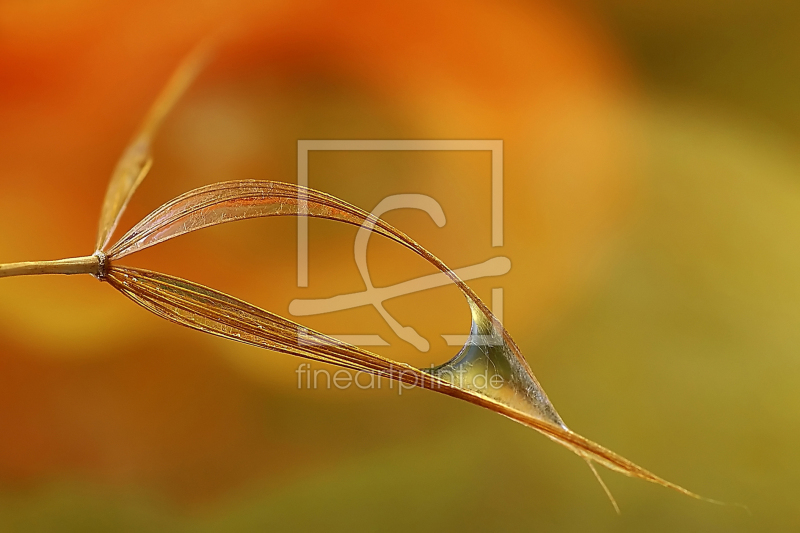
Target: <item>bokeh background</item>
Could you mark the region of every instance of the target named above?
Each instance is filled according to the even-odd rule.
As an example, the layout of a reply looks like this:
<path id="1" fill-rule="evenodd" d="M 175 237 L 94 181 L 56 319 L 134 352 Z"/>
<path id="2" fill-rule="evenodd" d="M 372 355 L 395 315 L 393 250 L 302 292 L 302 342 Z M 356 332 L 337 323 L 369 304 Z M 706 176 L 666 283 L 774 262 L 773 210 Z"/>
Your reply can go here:
<path id="1" fill-rule="evenodd" d="M 490 248 L 489 153 L 313 153 L 310 160 L 310 185 L 370 210 L 386 195 L 411 192 L 431 195 L 441 203 L 449 221 L 439 229 L 422 212 L 394 211 L 386 217 L 455 268 L 505 254 L 513 263 L 509 275 L 471 283 L 485 299 L 497 285 L 505 288 L 504 321 L 570 428 L 707 497 L 746 504 L 752 512 L 708 504 L 610 473 L 603 474 L 624 512 L 617 517 L 583 461 L 536 433 L 490 412 L 424 391 L 297 389 L 296 359 L 206 336 L 163 322 L 90 277 L 5 278 L 0 284 L 0 531 L 459 531 L 796 531 L 800 526 L 800 356 L 800 30 L 800 8 L 788 2 L 575 0 L 571 2 L 369 1 L 41 1 L 3 0 L 0 4 L 0 262 L 55 258 L 91 254 L 97 216 L 111 168 L 176 63 L 202 38 L 223 28 L 226 38 L 214 60 L 169 117 L 154 146 L 155 165 L 121 223 L 126 228 L 166 200 L 196 186 L 232 178 L 295 181 L 297 139 L 503 139 L 505 144 L 505 247 Z M 355 229 L 311 220 L 310 287 L 296 287 L 296 224 L 291 218 L 242 222 L 195 233 L 124 260 L 212 286 L 286 316 L 290 300 L 363 290 L 351 252 Z M 466 332 L 470 321 L 462 297 L 450 287 L 389 301 L 386 308 L 431 341 L 432 351 L 421 354 L 395 337 L 373 310 L 364 308 L 301 320 L 331 334 L 378 333 L 392 344 L 377 351 L 419 365 L 446 361 L 454 352 L 438 335 Z M 423 261 L 376 238 L 370 244 L 369 263 L 376 286 L 394 283 L 431 272 Z"/>

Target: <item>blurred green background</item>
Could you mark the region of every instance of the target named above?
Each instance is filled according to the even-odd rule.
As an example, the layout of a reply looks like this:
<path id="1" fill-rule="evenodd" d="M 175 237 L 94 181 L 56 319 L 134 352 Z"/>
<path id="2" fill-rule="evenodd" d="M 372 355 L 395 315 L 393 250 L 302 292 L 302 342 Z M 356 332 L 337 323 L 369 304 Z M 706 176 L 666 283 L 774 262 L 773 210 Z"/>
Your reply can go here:
<path id="1" fill-rule="evenodd" d="M 161 321 L 91 278 L 7 278 L 0 283 L 0 531 L 462 531 L 796 531 L 800 526 L 800 393 L 800 75 L 800 8 L 788 2 L 410 2 L 397 5 L 360 2 L 123 2 L 112 5 L 91 1 L 28 2 L 5 0 L 0 12 L 0 262 L 89 254 L 106 179 L 125 143 L 170 71 L 197 40 L 225 23 L 233 30 L 216 58 L 165 124 L 156 144 L 154 170 L 133 201 L 123 227 L 190 187 L 227 179 L 295 180 L 297 139 L 490 138 L 505 140 L 506 244 L 500 250 L 489 247 L 489 157 L 485 154 L 311 154 L 311 185 L 369 210 L 388 194 L 415 192 L 436 197 L 449 219 L 444 229 L 412 210 L 386 217 L 455 268 L 503 254 L 513 261 L 508 276 L 471 283 L 486 300 L 499 283 L 505 290 L 505 322 L 570 428 L 703 496 L 747 505 L 752 513 L 693 500 L 656 486 L 601 471 L 623 512 L 618 517 L 582 460 L 534 432 L 487 411 L 424 391 L 297 390 L 295 359 L 197 334 Z M 205 283 L 286 316 L 290 300 L 363 290 L 352 257 L 353 228 L 311 220 L 310 287 L 297 289 L 294 220 L 250 221 L 199 232 L 131 258 L 130 263 Z M 378 333 L 392 344 L 378 352 L 423 366 L 453 355 L 438 335 L 466 332 L 469 317 L 457 290 L 444 288 L 387 302 L 387 310 L 432 341 L 430 354 L 405 346 L 369 308 L 298 320 L 329 333 Z M 376 238 L 369 245 L 374 284 L 386 285 L 431 272 L 423 262 Z"/>

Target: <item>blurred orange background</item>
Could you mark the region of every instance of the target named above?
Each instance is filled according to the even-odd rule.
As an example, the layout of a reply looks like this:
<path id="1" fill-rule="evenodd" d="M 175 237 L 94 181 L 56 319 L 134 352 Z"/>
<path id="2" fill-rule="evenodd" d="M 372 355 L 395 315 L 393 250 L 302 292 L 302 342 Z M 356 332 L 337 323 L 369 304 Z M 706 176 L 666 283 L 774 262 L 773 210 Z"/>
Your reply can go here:
<path id="1" fill-rule="evenodd" d="M 0 263 L 89 255 L 108 175 L 143 115 L 181 58 L 206 36 L 222 30 L 226 37 L 213 60 L 167 120 L 154 145 L 155 165 L 122 219 L 123 231 L 157 206 L 194 187 L 229 179 L 297 180 L 297 139 L 502 139 L 504 143 L 505 246 L 491 248 L 490 157 L 484 152 L 311 153 L 309 185 L 369 210 L 390 193 L 430 194 L 443 206 L 448 224 L 438 229 L 424 213 L 398 210 L 385 217 L 456 269 L 502 254 L 512 259 L 509 275 L 469 283 L 487 302 L 498 283 L 504 288 L 504 321 L 570 428 L 705 496 L 747 504 L 753 513 L 701 503 L 637 481 L 605 475 L 623 510 L 618 518 L 582 461 L 534 433 L 493 414 L 423 391 L 297 389 L 298 359 L 194 333 L 161 320 L 90 277 L 29 277 L 0 281 L 0 529 L 10 531 L 115 531 L 408 530 L 793 530 L 799 526 L 800 464 L 797 459 L 800 242 L 796 97 L 785 55 L 800 44 L 779 5 L 722 8 L 713 3 L 543 2 L 187 2 L 6 1 L 0 8 Z M 289 301 L 364 290 L 351 253 L 355 229 L 327 221 L 310 220 L 310 287 L 296 287 L 296 220 L 287 218 L 241 222 L 197 232 L 121 261 L 198 281 L 290 318 Z M 431 341 L 431 352 L 421 353 L 399 340 L 371 307 L 297 320 L 326 333 L 379 334 L 392 345 L 375 351 L 418 365 L 444 362 L 456 352 L 439 335 L 468 332 L 469 313 L 458 290 L 446 287 L 386 302 L 388 311 Z M 377 287 L 432 273 L 426 262 L 375 237 L 369 245 L 370 270 Z"/>

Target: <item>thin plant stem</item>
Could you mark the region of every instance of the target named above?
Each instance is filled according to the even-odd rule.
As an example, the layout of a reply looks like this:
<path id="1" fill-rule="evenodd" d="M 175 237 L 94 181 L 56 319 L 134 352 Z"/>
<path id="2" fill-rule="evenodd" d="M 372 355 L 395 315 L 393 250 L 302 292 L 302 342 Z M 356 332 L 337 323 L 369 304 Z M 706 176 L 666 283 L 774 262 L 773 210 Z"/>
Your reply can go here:
<path id="1" fill-rule="evenodd" d="M 101 276 L 104 261 L 98 254 L 89 256 L 49 261 L 38 261 L 0 264 L 0 278 L 7 277 L 32 275 L 55 274 L 71 275 L 76 274 L 91 274 L 97 276 Z"/>

